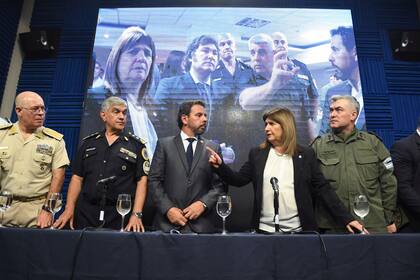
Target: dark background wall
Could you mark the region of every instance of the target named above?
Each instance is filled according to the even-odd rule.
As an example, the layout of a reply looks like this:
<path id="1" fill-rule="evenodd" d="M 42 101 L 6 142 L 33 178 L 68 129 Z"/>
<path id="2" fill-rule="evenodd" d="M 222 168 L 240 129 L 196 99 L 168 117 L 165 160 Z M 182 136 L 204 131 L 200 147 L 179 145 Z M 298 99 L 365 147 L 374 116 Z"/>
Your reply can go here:
<path id="1" fill-rule="evenodd" d="M 93 46 L 98 9 L 104 7 L 181 6 L 233 6 L 250 7 L 254 6 L 308 8 L 336 8 L 352 10 L 365 105 L 368 130 L 376 132 L 384 141 L 388 147 L 397 139 L 411 133 L 415 128 L 417 119 L 420 114 L 420 63 L 393 61 L 387 31 L 391 29 L 420 29 L 416 0 L 347 0 L 337 1 L 333 0 L 233 1 L 172 1 L 160 0 L 154 1 L 124 0 L 36 0 L 30 27 L 48 27 L 61 28 L 61 36 L 58 57 L 49 59 L 24 60 L 17 91 L 30 90 L 39 92 L 44 98 L 49 109 L 46 125 L 61 132 L 65 135 L 69 156 L 73 157 L 78 144 L 79 130 L 87 75 L 90 63 L 90 57 Z M 0 93 L 4 86 L 5 75 L 10 59 L 11 49 L 10 44 L 14 41 L 13 30 L 16 31 L 22 1 L 10 0 L 0 0 Z M 240 220 L 246 221 L 250 213 L 234 213 L 231 226 L 241 228 Z"/>

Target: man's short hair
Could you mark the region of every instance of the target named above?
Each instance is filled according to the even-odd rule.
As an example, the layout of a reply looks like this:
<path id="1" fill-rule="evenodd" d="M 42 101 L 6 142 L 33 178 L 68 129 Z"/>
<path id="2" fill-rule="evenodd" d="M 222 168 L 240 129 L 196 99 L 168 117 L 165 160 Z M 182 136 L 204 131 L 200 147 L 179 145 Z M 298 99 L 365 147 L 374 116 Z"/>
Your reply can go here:
<path id="1" fill-rule="evenodd" d="M 101 112 L 104 112 L 110 109 L 111 107 L 116 106 L 123 106 L 127 107 L 127 105 L 126 101 L 119 97 L 113 96 L 110 97 L 104 100 L 101 106 Z"/>
<path id="2" fill-rule="evenodd" d="M 217 37 L 218 41 L 225 40 L 227 40 L 232 39 L 230 40 L 235 41 L 233 35 L 230 33 L 219 33 Z"/>
<path id="3" fill-rule="evenodd" d="M 341 36 L 342 41 L 347 51 L 352 51 L 355 47 L 355 39 L 353 29 L 353 27 L 347 27 L 341 26 L 339 27 L 330 31 L 331 37 L 337 35 Z"/>
<path id="4" fill-rule="evenodd" d="M 267 46 L 271 47 L 271 50 L 274 50 L 274 43 L 272 37 L 267 34 L 263 33 L 259 33 L 254 35 L 248 40 L 248 45 L 249 49 L 251 46 L 251 44 L 258 44 L 256 45 L 264 44 L 269 45 Z"/>
<path id="5" fill-rule="evenodd" d="M 218 43 L 216 39 L 208 35 L 202 35 L 200 36 L 195 38 L 189 45 L 186 51 L 185 58 L 186 63 L 185 66 L 186 71 L 189 71 L 191 66 L 191 61 L 193 53 L 198 49 L 200 45 L 206 45 L 210 44 L 215 45 L 216 48 L 219 53 Z"/>
<path id="6" fill-rule="evenodd" d="M 199 105 L 205 108 L 205 103 L 199 100 L 193 100 L 191 101 L 187 101 L 182 103 L 179 108 L 177 120 L 178 124 L 178 127 L 181 129 L 183 127 L 182 116 L 184 115 L 188 116 L 191 112 L 191 108 L 195 105 Z"/>
<path id="7" fill-rule="evenodd" d="M 359 115 L 360 109 L 360 105 L 356 98 L 350 95 L 335 95 L 330 98 L 330 104 L 331 104 L 339 100 L 344 100 L 348 101 L 351 105 L 353 105 L 356 110 L 357 115 Z"/>

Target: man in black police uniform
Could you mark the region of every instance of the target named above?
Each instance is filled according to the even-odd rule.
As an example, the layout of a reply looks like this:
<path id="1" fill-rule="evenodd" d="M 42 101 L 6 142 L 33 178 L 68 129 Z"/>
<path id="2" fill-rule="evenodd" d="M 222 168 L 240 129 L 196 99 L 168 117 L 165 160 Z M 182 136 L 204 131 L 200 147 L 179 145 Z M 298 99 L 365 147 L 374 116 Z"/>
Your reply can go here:
<path id="1" fill-rule="evenodd" d="M 253 69 L 240 60 L 236 56 L 236 43 L 234 37 L 229 33 L 218 34 L 218 43 L 220 58 L 215 70 L 211 75 L 213 83 L 220 80 L 228 89 L 228 93 L 231 98 L 230 102 L 237 104 L 237 98 L 239 97 L 239 93 L 245 88 L 250 86 L 250 84 L 255 83 L 255 75 Z"/>
<path id="2" fill-rule="evenodd" d="M 65 210 L 56 222 L 53 227 L 63 228 L 70 221 L 70 229 L 102 226 L 106 228 L 119 229 L 121 225 L 121 217 L 116 210 L 116 203 L 118 195 L 122 193 L 130 194 L 134 202 L 131 214 L 125 227 L 126 231 L 145 231 L 141 218 L 147 190 L 147 176 L 150 165 L 144 142 L 133 134 L 123 132 L 127 119 L 127 103 L 119 97 L 110 97 L 103 102 L 100 115 L 105 124 L 105 130 L 85 137 L 73 163 L 73 175 L 70 182 Z M 97 182 L 101 180 L 103 181 L 115 175 L 115 179 L 108 180 L 107 184 Z M 104 209 L 104 222 L 100 221 L 100 211 Z M 101 201 L 105 195 L 105 206 L 101 206 Z M 104 195 L 105 185 L 107 189 Z"/>

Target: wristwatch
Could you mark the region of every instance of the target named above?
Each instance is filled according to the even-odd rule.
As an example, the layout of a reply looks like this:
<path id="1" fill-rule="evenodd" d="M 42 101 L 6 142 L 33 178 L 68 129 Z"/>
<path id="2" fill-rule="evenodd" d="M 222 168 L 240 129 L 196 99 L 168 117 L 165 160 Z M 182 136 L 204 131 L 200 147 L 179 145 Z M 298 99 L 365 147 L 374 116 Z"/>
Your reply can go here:
<path id="1" fill-rule="evenodd" d="M 137 218 L 142 219 L 143 213 L 141 212 L 134 212 L 131 214 L 137 217 Z"/>

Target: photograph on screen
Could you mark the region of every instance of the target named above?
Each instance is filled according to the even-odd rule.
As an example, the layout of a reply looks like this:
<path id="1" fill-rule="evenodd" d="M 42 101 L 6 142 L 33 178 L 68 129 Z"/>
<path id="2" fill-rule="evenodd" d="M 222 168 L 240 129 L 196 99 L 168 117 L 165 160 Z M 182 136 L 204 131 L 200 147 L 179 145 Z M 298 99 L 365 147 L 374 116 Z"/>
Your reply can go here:
<path id="1" fill-rule="evenodd" d="M 103 129 L 103 124 L 99 117 L 100 105 L 107 96 L 119 96 L 126 100 L 128 105 L 128 120 L 127 129 L 146 141 L 148 152 L 152 156 L 158 138 L 178 134 L 179 130 L 177 123 L 178 106 L 186 100 L 201 100 L 205 103 L 208 116 L 208 126 L 204 137 L 221 144 L 224 161 L 239 166 L 247 159 L 249 149 L 260 144 L 265 138 L 263 112 L 274 107 L 287 107 L 295 115 L 299 144 L 308 145 L 317 135 L 329 132 L 329 98 L 334 95 L 354 95 L 362 107 L 355 125 L 360 129 L 365 129 L 364 107 L 351 14 L 351 10 L 333 9 L 252 8 L 205 8 L 174 8 L 126 8 L 100 9 L 92 55 L 94 66 L 90 74 L 93 78 L 87 89 L 81 131 L 81 137 Z"/>

